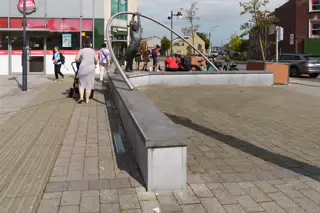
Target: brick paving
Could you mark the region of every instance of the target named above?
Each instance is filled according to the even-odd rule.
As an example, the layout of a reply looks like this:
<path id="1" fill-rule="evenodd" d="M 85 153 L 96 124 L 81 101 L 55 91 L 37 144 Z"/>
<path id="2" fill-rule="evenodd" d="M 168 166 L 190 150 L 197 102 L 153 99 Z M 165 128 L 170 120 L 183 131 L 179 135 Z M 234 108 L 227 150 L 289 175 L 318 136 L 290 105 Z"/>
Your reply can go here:
<path id="1" fill-rule="evenodd" d="M 62 94 L 71 82 L 58 82 L 60 83 L 50 85 L 44 90 L 27 106 L 22 108 L 0 125 L 0 185 L 0 212 L 35 212 L 37 203 L 41 196 L 41 193 L 44 189 L 61 144 L 75 105 L 74 102 L 67 98 Z"/>
<path id="2" fill-rule="evenodd" d="M 319 167 L 320 161 L 319 130 L 315 127 L 319 126 L 320 114 L 316 110 L 320 104 L 315 96 L 309 96 L 281 88 L 219 87 L 173 87 L 157 86 L 147 87 L 142 89 L 158 107 L 185 130 L 192 140 L 192 144 L 188 147 L 188 187 L 186 191 L 176 191 L 172 193 L 160 193 L 146 192 L 140 173 L 132 155 L 128 139 L 125 134 L 115 108 L 109 98 L 105 99 L 103 88 L 98 85 L 93 101 L 88 105 L 78 105 L 71 99 L 66 99 L 64 91 L 72 84 L 68 81 L 48 86 L 28 107 L 22 108 L 1 125 L 0 152 L 1 185 L 0 212 L 77 213 L 109 213 L 153 213 L 154 208 L 159 207 L 162 212 L 179 212 L 230 213 L 245 212 L 273 213 L 280 212 L 289 213 L 320 212 L 320 198 Z M 115 148 L 120 134 L 125 151 Z"/>
<path id="3" fill-rule="evenodd" d="M 320 114 L 318 110 L 320 106 L 320 101 L 315 92 L 299 86 L 294 88 L 282 87 L 258 88 L 260 87 L 210 86 L 175 87 L 160 85 L 141 88 L 154 104 L 164 112 L 188 134 L 193 141 L 188 148 L 188 192 L 174 192 L 181 211 L 185 212 L 234 213 L 243 212 L 294 213 L 313 213 L 320 212 L 320 132 L 319 128 Z"/>

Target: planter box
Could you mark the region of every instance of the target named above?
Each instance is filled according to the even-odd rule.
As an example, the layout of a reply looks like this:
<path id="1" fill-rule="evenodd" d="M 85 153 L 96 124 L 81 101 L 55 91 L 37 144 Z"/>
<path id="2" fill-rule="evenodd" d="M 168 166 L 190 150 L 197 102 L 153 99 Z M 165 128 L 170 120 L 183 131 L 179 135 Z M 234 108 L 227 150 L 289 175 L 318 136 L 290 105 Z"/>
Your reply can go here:
<path id="1" fill-rule="evenodd" d="M 254 71 L 261 70 L 265 70 L 265 62 L 261 61 L 248 61 L 246 65 L 246 69 L 247 71 L 256 70 Z"/>
<path id="2" fill-rule="evenodd" d="M 287 85 L 289 82 L 289 68 L 290 68 L 289 64 L 281 63 L 266 63 L 265 65 L 267 73 L 268 72 L 273 72 L 274 74 L 274 84 L 283 85 Z"/>

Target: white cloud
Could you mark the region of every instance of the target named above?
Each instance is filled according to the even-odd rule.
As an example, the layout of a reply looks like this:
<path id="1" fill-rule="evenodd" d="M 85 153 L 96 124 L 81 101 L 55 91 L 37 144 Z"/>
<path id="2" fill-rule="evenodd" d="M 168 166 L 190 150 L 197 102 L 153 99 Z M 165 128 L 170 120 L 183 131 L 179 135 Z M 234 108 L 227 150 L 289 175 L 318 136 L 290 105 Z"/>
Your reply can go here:
<path id="1" fill-rule="evenodd" d="M 197 15 L 201 18 L 198 22 L 200 26 L 200 31 L 207 33 L 211 32 L 213 45 L 219 45 L 223 42 L 227 42 L 233 32 L 239 32 L 240 26 L 248 20 L 248 16 L 239 16 L 242 10 L 239 5 L 239 0 L 199 0 Z M 188 8 L 193 0 L 139 0 L 139 12 L 140 12 L 170 26 L 170 20 L 166 19 L 170 15 L 171 11 L 178 12 L 182 8 Z M 143 20 L 144 36 L 170 36 L 170 33 L 166 30 L 149 21 Z M 271 11 L 280 6 L 289 0 L 271 0 L 267 8 Z M 180 32 L 180 29 L 188 24 L 185 20 L 180 20 L 174 19 L 174 29 Z M 212 27 L 218 25 L 219 27 L 211 31 Z"/>

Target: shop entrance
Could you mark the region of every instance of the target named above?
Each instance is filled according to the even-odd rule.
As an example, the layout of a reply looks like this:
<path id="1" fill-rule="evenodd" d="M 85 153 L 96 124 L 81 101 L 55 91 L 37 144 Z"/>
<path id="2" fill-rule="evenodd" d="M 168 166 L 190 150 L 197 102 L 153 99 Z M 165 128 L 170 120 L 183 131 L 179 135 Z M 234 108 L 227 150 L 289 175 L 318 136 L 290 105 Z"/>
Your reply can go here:
<path id="1" fill-rule="evenodd" d="M 113 41 L 112 44 L 113 50 L 115 54 L 116 57 L 120 63 L 120 64 L 124 64 L 124 57 L 127 47 L 127 42 L 125 41 Z"/>
<path id="2" fill-rule="evenodd" d="M 45 40 L 43 36 L 42 37 L 36 36 L 30 36 L 28 41 L 30 50 L 31 50 L 31 54 L 29 58 L 29 68 L 28 72 L 33 73 L 44 73 L 45 71 L 44 66 L 45 68 L 45 59 L 44 48 Z"/>
<path id="3" fill-rule="evenodd" d="M 40 32 L 36 31 L 35 32 L 27 31 L 27 47 L 28 51 L 27 58 L 28 58 L 27 63 L 28 68 L 27 69 L 29 74 L 41 74 L 45 73 L 46 69 L 46 33 L 41 31 Z M 22 55 L 23 51 L 23 36 L 21 31 L 17 32 L 11 32 L 11 55 L 9 60 L 11 61 L 10 72 L 12 74 L 22 74 L 22 65 L 23 59 Z"/>

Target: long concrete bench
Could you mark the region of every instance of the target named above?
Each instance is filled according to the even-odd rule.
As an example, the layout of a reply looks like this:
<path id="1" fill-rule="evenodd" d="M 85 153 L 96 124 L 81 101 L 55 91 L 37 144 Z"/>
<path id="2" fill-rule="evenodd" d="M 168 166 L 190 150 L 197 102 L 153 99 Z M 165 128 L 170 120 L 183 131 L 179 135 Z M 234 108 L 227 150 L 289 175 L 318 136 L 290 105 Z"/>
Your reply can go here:
<path id="1" fill-rule="evenodd" d="M 132 84 L 136 87 L 143 86 L 151 84 L 157 84 L 180 85 L 228 85 L 251 86 L 272 86 L 274 83 L 274 72 L 258 71 L 234 71 L 212 72 L 191 71 L 189 72 L 135 72 L 127 74 L 127 76 Z"/>
<path id="2" fill-rule="evenodd" d="M 187 136 L 184 136 L 180 128 L 175 124 L 163 113 L 149 102 L 148 98 L 142 93 L 137 90 L 129 91 L 127 87 L 120 77 L 111 73 L 109 77 L 108 87 L 114 101 L 118 110 L 128 137 L 133 149 L 134 154 L 143 177 L 148 191 L 165 191 L 182 190 L 186 189 L 187 175 L 187 146 L 190 142 Z"/>

